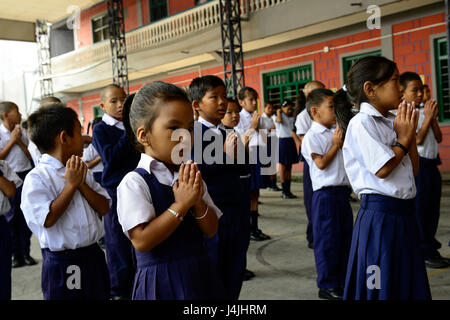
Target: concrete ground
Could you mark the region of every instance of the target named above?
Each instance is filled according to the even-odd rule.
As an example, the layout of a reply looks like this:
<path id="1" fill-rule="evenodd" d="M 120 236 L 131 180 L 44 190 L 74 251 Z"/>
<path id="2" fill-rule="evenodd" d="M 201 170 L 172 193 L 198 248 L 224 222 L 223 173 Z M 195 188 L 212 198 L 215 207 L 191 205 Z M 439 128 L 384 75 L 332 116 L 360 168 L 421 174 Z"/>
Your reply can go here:
<path id="1" fill-rule="evenodd" d="M 316 282 L 316 275 L 313 250 L 308 249 L 305 234 L 307 221 L 302 199 L 303 195 L 301 182 L 294 182 L 292 186 L 293 193 L 297 195 L 299 199 L 284 200 L 280 197 L 281 193 L 262 190 L 260 199 L 262 203 L 259 210 L 261 215 L 259 221 L 261 229 L 273 238 L 269 240 L 260 242 L 251 242 L 248 254 L 248 268 L 255 273 L 256 277 L 244 283 L 240 296 L 240 300 L 318 300 Z M 42 258 L 37 240 L 33 235 L 31 254 L 40 262 L 35 266 L 13 269 L 12 279 L 13 283 L 13 300 L 39 300 L 43 299 L 40 286 Z M 448 245 L 450 240 L 450 179 L 445 178 L 441 203 L 441 215 L 437 238 L 442 244 L 441 254 L 450 258 L 450 249 Z M 427 269 L 433 299 L 440 300 L 450 300 L 450 267 L 443 269 Z M 359 203 L 351 203 L 355 217 L 359 208 Z M 298 175 L 295 180 L 299 181 Z"/>

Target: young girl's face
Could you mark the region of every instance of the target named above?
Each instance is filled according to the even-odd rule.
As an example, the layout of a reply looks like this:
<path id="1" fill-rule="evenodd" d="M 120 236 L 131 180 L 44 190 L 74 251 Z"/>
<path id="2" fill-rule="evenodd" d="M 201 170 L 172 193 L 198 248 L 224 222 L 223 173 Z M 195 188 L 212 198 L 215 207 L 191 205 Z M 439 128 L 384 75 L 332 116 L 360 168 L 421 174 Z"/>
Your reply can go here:
<path id="1" fill-rule="evenodd" d="M 294 107 L 295 106 L 287 104 L 289 105 L 287 105 L 283 107 L 282 108 L 282 112 L 286 114 L 288 116 L 292 116 L 293 114 Z"/>
<path id="2" fill-rule="evenodd" d="M 415 103 L 415 105 L 418 106 L 422 103 L 423 99 L 423 89 L 422 82 L 418 80 L 413 80 L 408 82 L 406 87 L 403 92 L 403 99 L 408 103 L 416 102 Z"/>
<path id="3" fill-rule="evenodd" d="M 160 108 L 158 116 L 154 121 L 151 129 L 146 131 L 143 127 L 139 127 L 137 131 L 138 138 L 141 137 L 140 142 L 143 141 L 145 153 L 160 161 L 172 165 L 178 160 L 172 157 L 172 150 L 180 143 L 184 144 L 189 143 L 187 147 L 191 148 L 193 143 L 194 120 L 192 108 L 189 102 L 181 100 L 175 100 L 166 102 Z M 177 140 L 172 142 L 172 134 L 179 129 L 183 129 L 176 132 L 184 134 Z M 178 148 L 175 150 L 180 150 L 176 156 L 183 158 L 183 148 Z"/>
<path id="4" fill-rule="evenodd" d="M 258 96 L 255 92 L 251 92 L 247 91 L 244 99 L 243 100 L 239 100 L 240 105 L 244 108 L 247 112 L 252 113 L 257 110 L 257 102 Z"/>
<path id="5" fill-rule="evenodd" d="M 225 115 L 223 119 L 222 118 L 222 123 L 226 126 L 230 127 L 234 127 L 238 125 L 240 120 L 240 109 L 238 105 L 234 102 L 228 102 L 227 110 Z"/>
<path id="6" fill-rule="evenodd" d="M 399 79 L 399 72 L 397 67 L 389 80 L 380 85 L 375 85 L 372 98 L 369 95 L 369 102 L 376 107 L 387 111 L 388 110 L 396 109 L 400 103 L 402 98 L 402 88 Z"/>
<path id="7" fill-rule="evenodd" d="M 264 112 L 267 114 L 265 115 L 272 116 L 274 113 L 274 109 L 272 104 L 267 104 L 264 110 Z"/>

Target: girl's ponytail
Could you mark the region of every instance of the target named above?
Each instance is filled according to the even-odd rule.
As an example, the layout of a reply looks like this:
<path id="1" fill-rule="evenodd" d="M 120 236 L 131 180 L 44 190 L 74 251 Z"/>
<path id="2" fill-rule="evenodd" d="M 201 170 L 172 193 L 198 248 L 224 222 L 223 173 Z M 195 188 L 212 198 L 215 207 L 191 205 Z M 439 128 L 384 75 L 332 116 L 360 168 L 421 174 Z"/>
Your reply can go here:
<path id="1" fill-rule="evenodd" d="M 353 109 L 353 105 L 350 100 L 348 93 L 343 89 L 339 89 L 335 94 L 333 98 L 334 110 L 338 126 L 339 126 L 343 134 L 343 138 L 345 138 L 345 135 L 349 122 L 354 115 Z"/>
<path id="2" fill-rule="evenodd" d="M 142 152 L 142 147 L 138 142 L 131 126 L 130 120 L 130 116 L 131 106 L 135 96 L 135 93 L 133 93 L 128 96 L 125 101 L 123 107 L 122 118 L 125 129 L 126 134 L 130 142 L 135 149 L 141 152 Z"/>

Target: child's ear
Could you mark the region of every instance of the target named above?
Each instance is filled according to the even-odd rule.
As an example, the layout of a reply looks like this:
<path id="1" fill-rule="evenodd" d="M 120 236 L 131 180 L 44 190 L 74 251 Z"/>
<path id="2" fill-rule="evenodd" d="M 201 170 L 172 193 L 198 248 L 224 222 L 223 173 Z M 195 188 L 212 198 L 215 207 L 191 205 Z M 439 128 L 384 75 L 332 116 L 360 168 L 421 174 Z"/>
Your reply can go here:
<path id="1" fill-rule="evenodd" d="M 375 97 L 374 86 L 372 82 L 368 81 L 366 81 L 363 86 L 363 88 L 365 95 L 368 99 L 374 99 Z"/>
<path id="2" fill-rule="evenodd" d="M 192 105 L 193 109 L 197 111 L 201 110 L 200 109 L 200 105 L 199 101 L 195 100 L 193 100 Z"/>
<path id="3" fill-rule="evenodd" d="M 105 110 L 104 104 L 101 100 L 100 104 L 99 104 L 102 110 Z"/>
<path id="4" fill-rule="evenodd" d="M 1 115 L 1 120 L 3 120 L 3 121 L 7 119 L 8 117 L 8 113 L 7 112 L 3 112 Z"/>
<path id="5" fill-rule="evenodd" d="M 64 130 L 60 132 L 58 136 L 57 136 L 60 143 L 63 144 L 67 144 L 68 140 L 68 135 L 66 131 Z"/>
<path id="6" fill-rule="evenodd" d="M 136 138 L 139 143 L 144 146 L 149 146 L 149 142 L 147 136 L 145 128 L 143 126 L 139 126 L 136 132 Z"/>

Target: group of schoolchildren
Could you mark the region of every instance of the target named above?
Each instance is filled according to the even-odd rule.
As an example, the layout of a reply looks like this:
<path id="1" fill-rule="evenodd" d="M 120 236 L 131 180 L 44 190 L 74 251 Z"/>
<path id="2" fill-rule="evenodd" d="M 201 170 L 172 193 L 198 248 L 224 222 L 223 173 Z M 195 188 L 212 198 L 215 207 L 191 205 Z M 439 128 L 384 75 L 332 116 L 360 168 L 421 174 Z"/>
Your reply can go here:
<path id="1" fill-rule="evenodd" d="M 0 102 L 0 201 L 0 299 L 11 299 L 11 268 L 36 263 L 29 253 L 31 232 L 39 239 L 43 260 L 41 285 L 45 300 L 76 299 L 237 300 L 244 280 L 255 275 L 246 268 L 246 253 L 251 239 L 259 241 L 270 239 L 258 226 L 259 189 L 265 187 L 278 191 L 273 164 L 262 159 L 268 155 L 279 164 L 283 199 L 295 198 L 291 191 L 292 164 L 304 161 L 304 202 L 308 219 L 307 234 L 308 246 L 314 249 L 319 297 L 325 299 L 431 299 L 425 266 L 439 268 L 449 266 L 449 260 L 439 255 L 440 244 L 435 238 L 438 223 L 441 185 L 437 144 L 443 139 L 437 120 L 437 102 L 425 96 L 421 78 L 411 71 L 400 75 L 395 63 L 383 57 L 367 57 L 357 61 L 350 70 L 344 88 L 335 93 L 316 80 L 307 84 L 295 102 L 284 100 L 275 114 L 274 103 L 267 103 L 261 116 L 257 111 L 258 93 L 252 88 L 244 87 L 235 98 L 229 97 L 223 79 L 210 75 L 194 78 L 187 91 L 159 80 L 148 84 L 129 96 L 117 85 L 108 85 L 100 92 L 101 106 L 106 112 L 93 126 L 92 141 L 84 136 L 76 112 L 57 101 L 41 101 L 41 107 L 27 118 L 28 131 L 20 128 L 21 117 L 16 104 Z M 362 202 L 355 223 L 349 201 L 352 189 Z M 98 243 L 103 239 L 107 258 Z M 237 161 L 241 150 L 245 161 Z M 214 161 L 204 158 L 208 152 Z"/>

